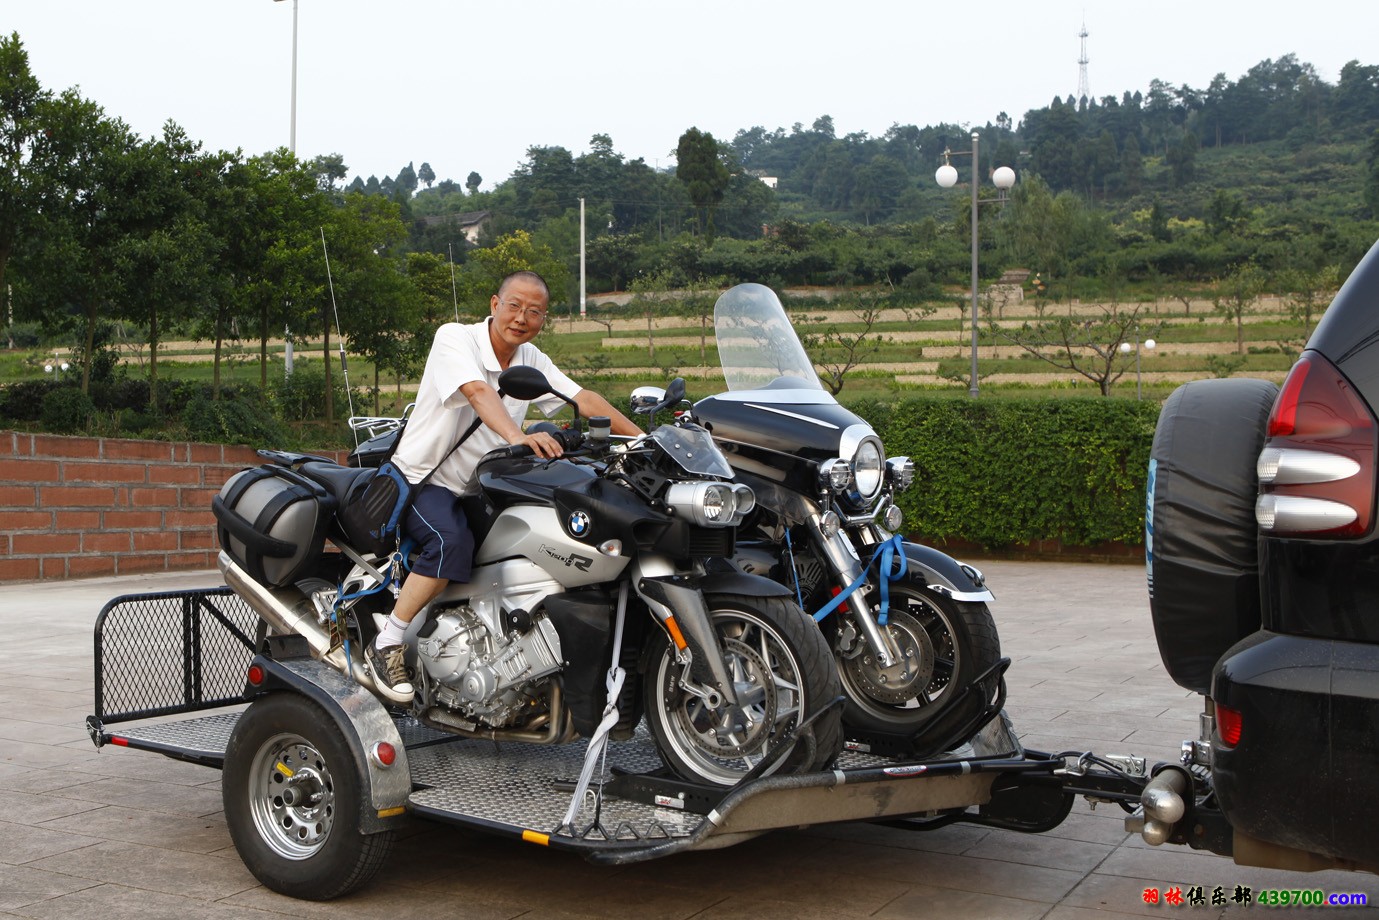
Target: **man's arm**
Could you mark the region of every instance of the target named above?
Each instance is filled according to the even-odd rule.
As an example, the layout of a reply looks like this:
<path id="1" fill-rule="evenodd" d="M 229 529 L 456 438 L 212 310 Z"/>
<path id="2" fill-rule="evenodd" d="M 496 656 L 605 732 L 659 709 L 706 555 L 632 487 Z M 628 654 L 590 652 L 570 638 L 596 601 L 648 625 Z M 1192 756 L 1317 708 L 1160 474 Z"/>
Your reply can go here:
<path id="1" fill-rule="evenodd" d="M 526 444 L 540 457 L 549 458 L 560 456 L 563 451 L 558 441 L 547 432 L 525 433 L 512 419 L 497 392 L 485 381 L 472 381 L 461 386 L 460 391 L 485 425 L 513 445 Z"/>
<path id="2" fill-rule="evenodd" d="M 610 418 L 612 433 L 627 436 L 636 436 L 642 433 L 642 429 L 611 405 L 607 399 L 598 393 L 586 388 L 581 390 L 574 398 L 582 416 L 586 418 L 602 415 Z"/>

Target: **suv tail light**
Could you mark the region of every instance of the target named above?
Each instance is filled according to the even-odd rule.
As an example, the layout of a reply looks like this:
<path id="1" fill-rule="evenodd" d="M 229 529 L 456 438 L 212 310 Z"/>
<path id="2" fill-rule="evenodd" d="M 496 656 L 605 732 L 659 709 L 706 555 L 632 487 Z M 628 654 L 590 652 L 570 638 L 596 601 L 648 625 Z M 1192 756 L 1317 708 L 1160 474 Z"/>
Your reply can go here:
<path id="1" fill-rule="evenodd" d="M 1269 417 L 1266 442 L 1256 465 L 1261 490 L 1256 505 L 1256 518 L 1262 532 L 1269 535 L 1350 538 L 1366 535 L 1372 526 L 1375 495 L 1376 424 L 1373 413 L 1338 369 L 1317 352 L 1306 351 L 1290 372 Z"/>

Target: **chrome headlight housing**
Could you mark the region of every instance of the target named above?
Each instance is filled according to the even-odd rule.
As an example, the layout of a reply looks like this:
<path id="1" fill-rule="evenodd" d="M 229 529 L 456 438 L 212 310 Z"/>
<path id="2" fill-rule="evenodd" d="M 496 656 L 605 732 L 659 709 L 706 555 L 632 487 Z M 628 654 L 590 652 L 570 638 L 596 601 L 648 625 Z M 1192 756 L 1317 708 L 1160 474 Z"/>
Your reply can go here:
<path id="1" fill-rule="evenodd" d="M 880 441 L 874 438 L 868 438 L 861 441 L 852 460 L 851 465 L 855 490 L 862 501 L 868 502 L 876 497 L 880 490 L 884 479 L 883 470 L 884 461 Z"/>
<path id="2" fill-rule="evenodd" d="M 755 505 L 755 496 L 751 489 L 745 485 L 723 482 L 675 482 L 668 487 L 665 500 L 676 515 L 685 517 L 698 526 L 711 527 L 736 526 Z"/>

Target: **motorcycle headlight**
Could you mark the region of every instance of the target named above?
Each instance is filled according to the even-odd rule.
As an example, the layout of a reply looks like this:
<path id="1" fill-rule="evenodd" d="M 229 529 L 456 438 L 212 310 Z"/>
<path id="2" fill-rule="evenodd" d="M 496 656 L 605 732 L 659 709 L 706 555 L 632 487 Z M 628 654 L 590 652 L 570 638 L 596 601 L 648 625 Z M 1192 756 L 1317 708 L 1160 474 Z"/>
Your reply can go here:
<path id="1" fill-rule="evenodd" d="M 851 482 L 853 473 L 847 461 L 840 458 L 834 458 L 820 463 L 819 474 L 821 488 L 835 492 L 843 492 Z"/>
<path id="2" fill-rule="evenodd" d="M 889 458 L 886 462 L 887 476 L 896 491 L 905 491 L 912 485 L 915 477 L 915 464 L 910 458 L 903 456 Z"/>
<path id="3" fill-rule="evenodd" d="M 667 491 L 666 500 L 676 514 L 686 517 L 701 527 L 732 526 L 738 523 L 742 515 L 754 505 L 754 496 L 749 487 L 717 482 L 680 482 L 671 484 Z"/>
<path id="4" fill-rule="evenodd" d="M 880 446 L 876 441 L 869 439 L 860 443 L 852 462 L 852 469 L 856 490 L 862 499 L 869 500 L 877 495 L 881 487 L 883 478 L 883 462 Z"/>

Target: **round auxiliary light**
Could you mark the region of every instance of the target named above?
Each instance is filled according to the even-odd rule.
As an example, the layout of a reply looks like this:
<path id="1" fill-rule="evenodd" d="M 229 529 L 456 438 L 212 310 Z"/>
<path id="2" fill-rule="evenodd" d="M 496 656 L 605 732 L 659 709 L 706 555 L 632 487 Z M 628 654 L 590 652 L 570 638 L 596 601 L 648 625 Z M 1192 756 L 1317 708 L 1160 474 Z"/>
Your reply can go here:
<path id="1" fill-rule="evenodd" d="M 841 492 L 846 489 L 852 479 L 852 471 L 848 463 L 839 457 L 824 461 L 820 466 L 820 483 L 823 488 L 836 492 Z"/>
<path id="2" fill-rule="evenodd" d="M 903 522 L 903 514 L 901 510 L 898 506 L 892 505 L 884 511 L 883 520 L 883 524 L 887 530 L 894 532 L 898 532 Z"/>
<path id="3" fill-rule="evenodd" d="M 896 491 L 906 491 L 914 482 L 916 471 L 915 463 L 909 457 L 903 456 L 889 458 L 886 462 L 887 473 Z"/>
<path id="4" fill-rule="evenodd" d="M 835 511 L 829 510 L 824 513 L 820 520 L 820 528 L 825 537 L 831 538 L 838 533 L 841 528 L 841 520 Z"/>

